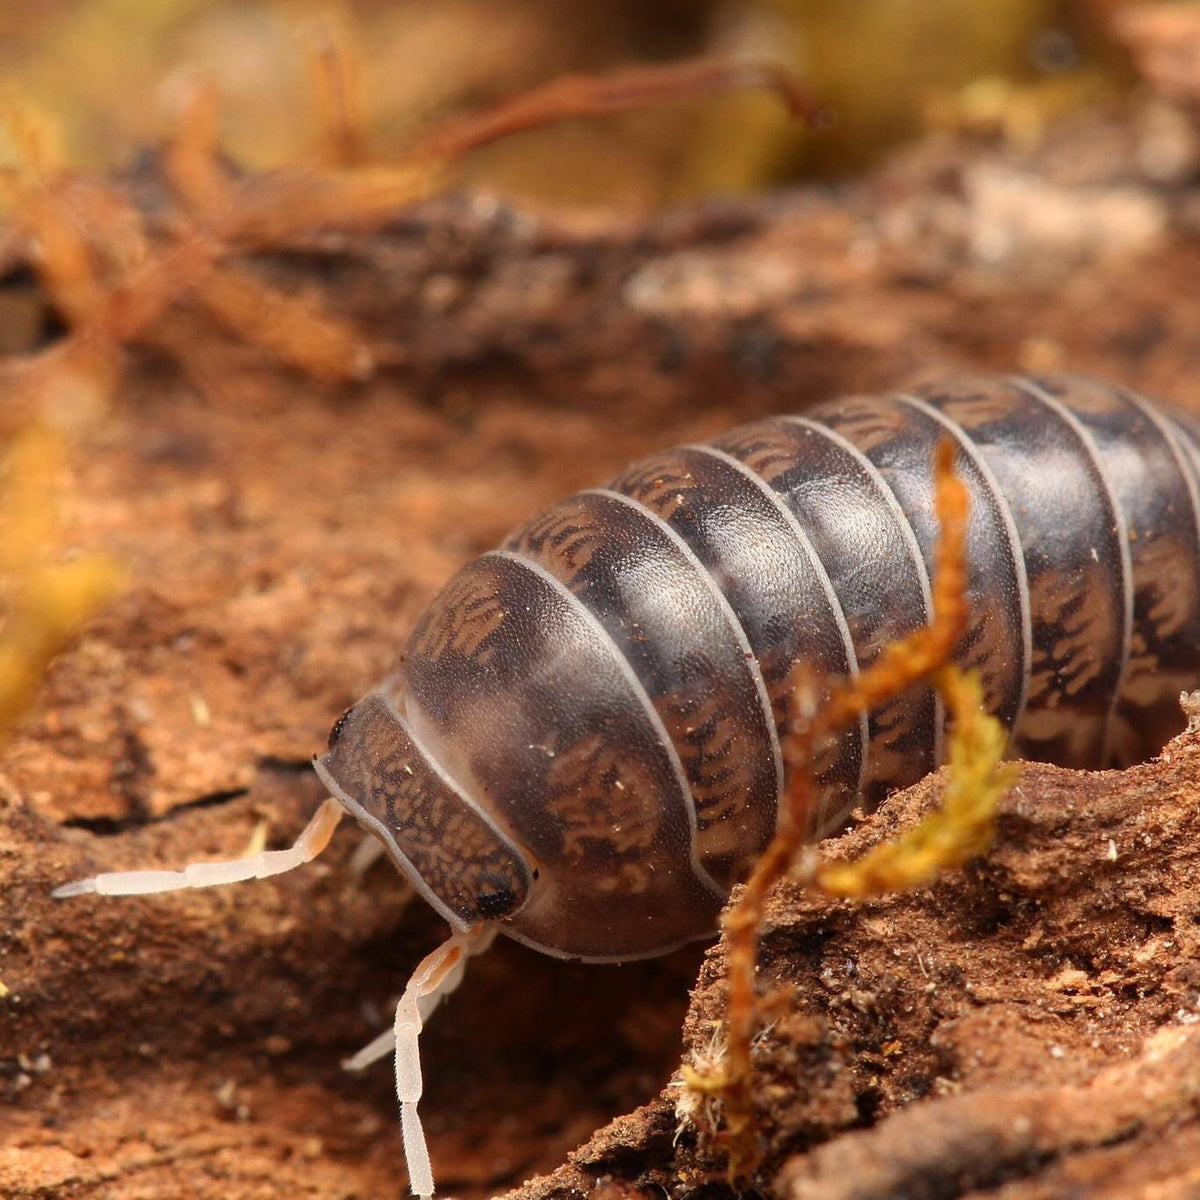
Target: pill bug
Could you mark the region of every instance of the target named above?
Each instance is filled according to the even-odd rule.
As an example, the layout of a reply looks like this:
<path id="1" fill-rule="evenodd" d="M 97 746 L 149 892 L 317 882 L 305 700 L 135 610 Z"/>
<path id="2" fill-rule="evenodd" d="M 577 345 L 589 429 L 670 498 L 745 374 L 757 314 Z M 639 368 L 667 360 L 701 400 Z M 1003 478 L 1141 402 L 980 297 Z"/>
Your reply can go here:
<path id="1" fill-rule="evenodd" d="M 950 436 L 971 501 L 967 541 L 971 618 L 955 659 L 980 674 L 986 705 L 1010 731 L 1013 754 L 1084 769 L 1148 758 L 1182 723 L 1176 698 L 1200 679 L 1200 425 L 1121 388 L 1063 374 L 1035 379 L 981 377 L 903 394 L 852 397 L 737 428 L 709 443 L 664 451 L 532 518 L 500 547 L 462 568 L 417 623 L 394 674 L 337 720 L 316 770 L 332 794 L 295 846 L 245 863 L 193 865 L 182 872 L 126 872 L 69 885 L 59 893 L 168 890 L 287 870 L 321 850 L 343 808 L 374 834 L 454 934 L 416 969 L 390 1030 L 353 1060 L 358 1066 L 393 1048 L 412 1188 L 421 1196 L 434 1190 L 415 1105 L 422 1089 L 416 1038 L 427 1011 L 460 979 L 466 958 L 500 931 L 552 955 L 602 961 L 650 956 L 714 931 L 727 891 L 771 838 L 786 773 L 779 742 L 795 701 L 797 680 L 851 676 L 931 615 L 929 573 L 936 536 L 931 463 L 936 442 Z M 812 832 L 826 831 L 932 770 L 940 760 L 943 716 L 938 695 L 922 687 L 870 712 L 813 766 L 821 797 Z"/>

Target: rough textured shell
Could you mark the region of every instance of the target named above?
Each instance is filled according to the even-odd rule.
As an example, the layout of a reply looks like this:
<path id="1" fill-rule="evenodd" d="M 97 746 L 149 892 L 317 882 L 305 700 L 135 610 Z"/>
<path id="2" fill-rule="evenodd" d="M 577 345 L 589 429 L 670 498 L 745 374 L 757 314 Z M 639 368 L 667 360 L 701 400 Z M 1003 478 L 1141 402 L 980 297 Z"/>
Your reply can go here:
<path id="1" fill-rule="evenodd" d="M 1122 389 L 1065 376 L 1034 380 L 974 379 L 909 395 L 855 397 L 738 428 L 708 445 L 678 447 L 631 466 L 609 485 L 573 495 L 517 530 L 502 548 L 465 566 L 430 605 L 392 679 L 340 720 L 322 765 L 343 803 L 381 837 L 430 902 L 458 928 L 497 917 L 510 935 L 555 954 L 608 960 L 652 954 L 711 931 L 726 891 L 770 838 L 785 773 L 778 742 L 800 675 L 824 681 L 870 664 L 886 644 L 929 619 L 933 522 L 931 460 L 936 441 L 951 435 L 973 500 L 968 538 L 972 619 L 956 657 L 982 674 L 987 705 L 1011 730 L 1015 754 L 1083 768 L 1146 758 L 1182 725 L 1176 698 L 1200 680 L 1200 462 L 1196 428 Z M 817 764 L 823 799 L 813 830 L 830 828 L 933 769 L 940 759 L 943 713 L 933 692 L 920 688 L 872 712 Z"/>

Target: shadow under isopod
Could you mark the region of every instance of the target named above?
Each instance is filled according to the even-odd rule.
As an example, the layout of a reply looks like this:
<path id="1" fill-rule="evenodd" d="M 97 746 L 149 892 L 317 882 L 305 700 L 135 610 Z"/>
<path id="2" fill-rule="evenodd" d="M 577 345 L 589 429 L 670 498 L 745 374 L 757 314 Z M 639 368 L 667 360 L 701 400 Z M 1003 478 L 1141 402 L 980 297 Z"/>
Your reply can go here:
<path id="1" fill-rule="evenodd" d="M 666 1084 L 679 1063 L 683 1018 L 707 943 L 693 943 L 665 957 L 618 965 L 570 963 L 548 957 L 500 937 L 488 952 L 471 960 L 463 985 L 440 1006 L 422 1034 L 422 1063 L 425 1082 L 422 1110 L 440 1192 L 465 1199 L 495 1195 L 560 1165 L 568 1154 L 609 1121 L 651 1100 Z M 403 1162 L 389 1059 L 355 1075 L 347 1073 L 336 1089 L 349 1100 L 369 1101 L 382 1120 L 376 1137 L 393 1141 L 398 1177 Z M 393 989 L 372 997 L 368 1003 L 386 1024 L 406 974 L 406 965 L 397 954 Z M 429 942 L 439 937 L 430 919 Z"/>

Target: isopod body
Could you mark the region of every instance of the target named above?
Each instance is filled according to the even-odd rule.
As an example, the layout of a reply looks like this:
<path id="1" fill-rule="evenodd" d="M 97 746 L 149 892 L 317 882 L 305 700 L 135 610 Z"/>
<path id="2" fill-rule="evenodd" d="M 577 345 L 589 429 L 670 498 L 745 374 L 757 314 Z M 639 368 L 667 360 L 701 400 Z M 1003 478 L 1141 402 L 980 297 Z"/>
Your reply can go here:
<path id="1" fill-rule="evenodd" d="M 456 574 L 420 620 L 392 677 L 340 718 L 317 770 L 340 802 L 380 839 L 427 900 L 459 931 L 484 923 L 555 955 L 608 961 L 651 955 L 712 931 L 727 891 L 772 836 L 785 772 L 779 741 L 802 680 L 853 676 L 894 640 L 930 619 L 930 565 L 936 536 L 931 463 L 936 442 L 950 436 L 971 500 L 968 535 L 970 623 L 955 658 L 981 675 L 987 708 L 1009 728 L 1014 755 L 1088 768 L 1145 759 L 1182 725 L 1176 697 L 1200 679 L 1200 444 L 1196 426 L 1124 389 L 1069 375 L 1037 379 L 979 378 L 904 394 L 852 397 L 735 429 L 710 443 L 664 451 L 554 506 Z M 836 828 L 854 808 L 919 779 L 939 763 L 943 713 L 933 690 L 915 689 L 867 716 L 816 764 L 822 801 L 813 829 Z"/>

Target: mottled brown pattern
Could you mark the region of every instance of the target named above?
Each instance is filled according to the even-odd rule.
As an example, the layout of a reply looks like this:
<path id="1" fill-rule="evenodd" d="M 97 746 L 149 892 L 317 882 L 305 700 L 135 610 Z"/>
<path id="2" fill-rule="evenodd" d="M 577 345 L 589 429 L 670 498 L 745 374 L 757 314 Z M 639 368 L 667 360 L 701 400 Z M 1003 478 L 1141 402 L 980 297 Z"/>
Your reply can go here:
<path id="1" fill-rule="evenodd" d="M 790 636 L 755 651 L 779 735 L 784 736 L 791 722 L 799 685 L 814 691 L 817 703 L 827 693 L 831 675 L 844 676 L 847 672 L 846 651 L 836 630 L 813 627 L 819 616 L 792 608 Z M 690 506 L 735 502 L 709 496 L 690 465 L 689 449 L 677 448 L 636 463 L 617 477 L 612 486 L 642 503 L 666 521 L 686 515 Z M 857 790 L 863 747 L 850 744 L 854 738 L 850 734 L 839 744 L 827 745 L 812 768 L 827 806 L 848 812 Z M 721 563 L 705 563 L 719 585 L 725 588 L 738 581 L 728 579 Z M 817 663 L 825 664 L 824 671 L 815 670 Z M 836 653 L 836 668 L 828 665 Z M 800 551 L 800 556 L 807 561 L 807 551 Z M 808 631 L 816 635 L 806 639 L 803 635 Z M 732 596 L 733 609 L 741 615 Z M 736 811 L 731 803 L 728 812 Z"/>
<path id="2" fill-rule="evenodd" d="M 419 648 L 422 653 L 434 662 L 454 658 L 465 658 L 485 666 L 496 650 L 494 636 L 502 626 L 506 614 L 485 574 L 474 572 L 459 572 L 444 588 L 426 614 L 420 626 Z"/>
<path id="3" fill-rule="evenodd" d="M 635 499 L 668 522 L 676 511 L 687 504 L 690 498 L 689 494 L 700 490 L 696 478 L 687 468 L 678 451 L 666 451 L 632 465 L 615 478 L 611 485 L 615 489 Z"/>
<path id="4" fill-rule="evenodd" d="M 771 834 L 776 796 L 771 734 L 786 727 L 800 693 L 817 706 L 834 675 L 875 661 L 886 646 L 927 619 L 929 566 L 938 534 L 931 510 L 930 456 L 947 431 L 959 441 L 959 469 L 973 494 L 968 543 L 972 621 L 955 658 L 981 675 L 989 708 L 1012 726 L 1016 752 L 1081 767 L 1143 754 L 1171 720 L 1176 681 L 1192 681 L 1200 659 L 1200 535 L 1195 508 L 1194 448 L 1175 444 L 1167 423 L 1119 392 L 1065 377 L 1035 381 L 973 380 L 908 396 L 856 397 L 817 407 L 805 418 L 774 418 L 734 430 L 709 447 L 683 446 L 630 466 L 611 486 L 568 497 L 518 530 L 504 549 L 470 563 L 431 604 L 392 683 L 394 699 L 446 774 L 466 788 L 503 839 L 511 829 L 540 878 L 508 929 L 545 949 L 597 957 L 649 952 L 690 936 L 714 902 Z M 813 827 L 829 828 L 935 765 L 939 711 L 922 688 L 880 705 L 861 729 L 822 749 L 815 764 L 823 790 Z M 411 780 L 412 761 L 371 730 L 357 782 L 422 859 L 417 872 L 441 894 L 461 858 L 487 859 L 471 814 L 448 810 L 435 782 Z M 464 888 L 497 884 L 485 865 Z"/>
<path id="5" fill-rule="evenodd" d="M 816 407 L 811 414 L 834 428 L 869 457 L 877 449 L 902 438 L 909 433 L 912 416 L 911 411 L 898 404 L 887 402 L 892 398 L 866 395 L 856 395 L 839 399 L 831 404 Z"/>
<path id="6" fill-rule="evenodd" d="M 1022 753 L 1038 760 L 1098 765 L 1099 748 L 1103 743 L 1109 708 L 1108 698 L 1096 685 L 1100 673 L 1108 667 L 1093 652 L 1092 630 L 1106 619 L 1097 615 L 1096 606 L 1104 602 L 1082 586 L 1055 573 L 1045 573 L 1032 581 L 1030 594 L 1039 637 L 1036 633 L 1026 712 L 1020 731 Z"/>
<path id="7" fill-rule="evenodd" d="M 964 668 L 976 672 L 980 678 L 985 706 L 990 712 L 1007 714 L 1011 709 L 1011 700 L 1015 682 L 1019 684 L 1019 679 L 1014 681 L 1014 666 L 1021 667 L 1021 647 L 1012 636 L 1011 617 L 1003 600 L 991 595 L 975 592 L 971 596 L 971 615 L 968 630 L 957 646 L 955 654 L 956 661 Z"/>
<path id="8" fill-rule="evenodd" d="M 794 467 L 794 440 L 785 427 L 774 421 L 763 421 L 737 428 L 715 439 L 714 443 L 743 462 L 768 483 L 773 484 Z"/>
<path id="9" fill-rule="evenodd" d="M 1176 696 L 1195 687 L 1200 674 L 1200 549 L 1200 498 L 1186 458 L 1190 447 L 1179 443 L 1167 419 L 1146 401 L 1124 389 L 1074 376 L 1052 376 L 1035 380 L 1036 386 L 1063 401 L 1084 423 L 1095 444 L 1106 479 L 1124 516 L 1131 578 L 1131 617 L 1129 658 L 1110 726 L 1109 761 L 1125 765 L 1145 758 L 1182 727 Z"/>
<path id="10" fill-rule="evenodd" d="M 1141 549 L 1138 557 L 1151 577 L 1137 590 L 1136 601 L 1139 618 L 1133 629 L 1131 651 L 1118 707 L 1113 717 L 1111 747 L 1113 762 L 1126 765 L 1144 757 L 1146 742 L 1164 726 L 1169 730 L 1182 724 L 1177 703 L 1163 697 L 1168 685 L 1176 695 L 1193 687 L 1197 681 L 1193 663 L 1168 653 L 1172 644 L 1195 624 L 1198 603 L 1195 564 L 1190 547 L 1170 538 L 1159 538 Z"/>
<path id="11" fill-rule="evenodd" d="M 574 579 L 587 568 L 595 553 L 603 547 L 607 536 L 603 522 L 598 517 L 587 513 L 569 500 L 557 504 L 524 525 L 507 540 L 506 547 L 514 552 L 526 554 L 540 563 L 552 559 L 561 565 L 562 575 L 552 572 L 570 587 Z"/>
<path id="12" fill-rule="evenodd" d="M 771 727 L 755 689 L 752 667 L 736 638 L 738 630 L 704 580 L 703 567 L 689 560 L 639 508 L 601 491 L 568 498 L 514 534 L 506 548 L 542 566 L 593 611 L 635 673 L 660 718 L 687 778 L 695 814 L 698 859 L 721 886 L 730 887 L 741 867 L 765 845 L 773 828 L 777 789 Z M 646 598 L 621 591 L 625 579 L 635 575 L 653 580 L 663 591 L 664 607 L 634 607 Z M 686 596 L 686 623 L 681 625 L 668 608 L 673 597 Z M 718 827 L 731 820 L 740 831 L 736 856 L 731 860 L 728 832 Z M 684 502 L 677 489 L 673 503 Z"/>
<path id="13" fill-rule="evenodd" d="M 932 729 L 933 700 L 927 688 L 915 689 L 870 714 L 868 755 L 863 799 L 868 808 L 877 805 L 890 789 L 915 781 L 934 765 Z M 747 465 L 774 487 L 782 483 L 796 467 L 797 432 L 780 422 L 770 421 L 747 426 L 719 438 L 715 443 Z M 843 606 L 860 668 L 872 665 L 886 646 L 919 625 L 926 618 L 919 597 L 913 597 L 907 605 L 888 605 L 881 602 L 860 611 Z"/>
<path id="14" fill-rule="evenodd" d="M 1018 716 L 1027 668 L 1022 640 L 1018 599 L 1020 545 L 1011 544 L 997 506 L 995 491 L 967 453 L 960 451 L 957 466 L 971 493 L 967 546 L 969 577 L 969 623 L 954 653 L 957 661 L 980 675 L 986 707 L 1011 726 Z M 932 478 L 928 470 L 934 445 L 942 438 L 953 435 L 915 401 L 903 396 L 854 396 L 817 407 L 811 415 L 845 437 L 873 461 L 897 496 L 915 531 L 928 571 L 933 569 L 936 529 L 932 520 Z"/>
<path id="15" fill-rule="evenodd" d="M 703 697 L 698 700 L 676 695 L 665 697 L 663 706 L 674 720 L 667 723 L 668 732 L 679 751 L 689 778 L 697 781 L 706 803 L 697 805 L 697 819 L 701 829 L 735 815 L 752 791 L 758 773 L 738 753 L 738 728 L 725 716 L 723 698 L 716 696 Z"/>
<path id="16" fill-rule="evenodd" d="M 935 404 L 963 430 L 968 431 L 1006 422 L 1013 416 L 1013 405 L 1007 382 L 1000 379 L 987 379 L 956 384 L 951 387 L 932 387 L 921 391 L 919 395 Z"/>
<path id="17" fill-rule="evenodd" d="M 645 890 L 645 866 L 653 861 L 662 826 L 655 811 L 647 809 L 640 799 L 653 787 L 653 782 L 633 759 L 598 732 L 567 747 L 557 749 L 542 792 L 544 808 L 561 823 L 563 867 L 569 870 L 588 859 L 612 865 L 610 891 L 620 878 L 631 891 Z M 636 864 L 641 887 L 632 886 L 629 864 Z"/>
<path id="18" fill-rule="evenodd" d="M 508 551 L 496 551 L 467 564 L 462 573 L 475 578 L 469 589 L 491 595 L 502 616 L 481 646 L 486 658 L 451 653 L 432 659 L 425 629 L 441 617 L 427 619 L 415 630 L 393 685 L 421 742 L 488 817 L 513 836 L 537 876 L 526 903 L 504 926 L 509 933 L 555 953 L 613 959 L 659 952 L 697 935 L 696 921 L 712 922 L 721 891 L 697 871 L 691 809 L 683 781 L 653 708 L 639 692 L 628 664 L 589 607 L 538 565 Z"/>
<path id="19" fill-rule="evenodd" d="M 1007 498 L 1024 550 L 1031 618 L 1033 653 L 1025 711 L 1014 733 L 1014 746 L 1021 755 L 1080 767 L 1101 766 L 1106 755 L 1108 721 L 1120 682 L 1125 651 L 1124 573 L 1119 532 L 1124 520 L 1114 507 L 1102 474 L 1078 432 L 1028 392 L 1008 380 L 989 380 L 921 393 L 959 426 L 989 461 Z M 1049 497 L 1058 496 L 1062 504 L 1050 507 Z"/>

